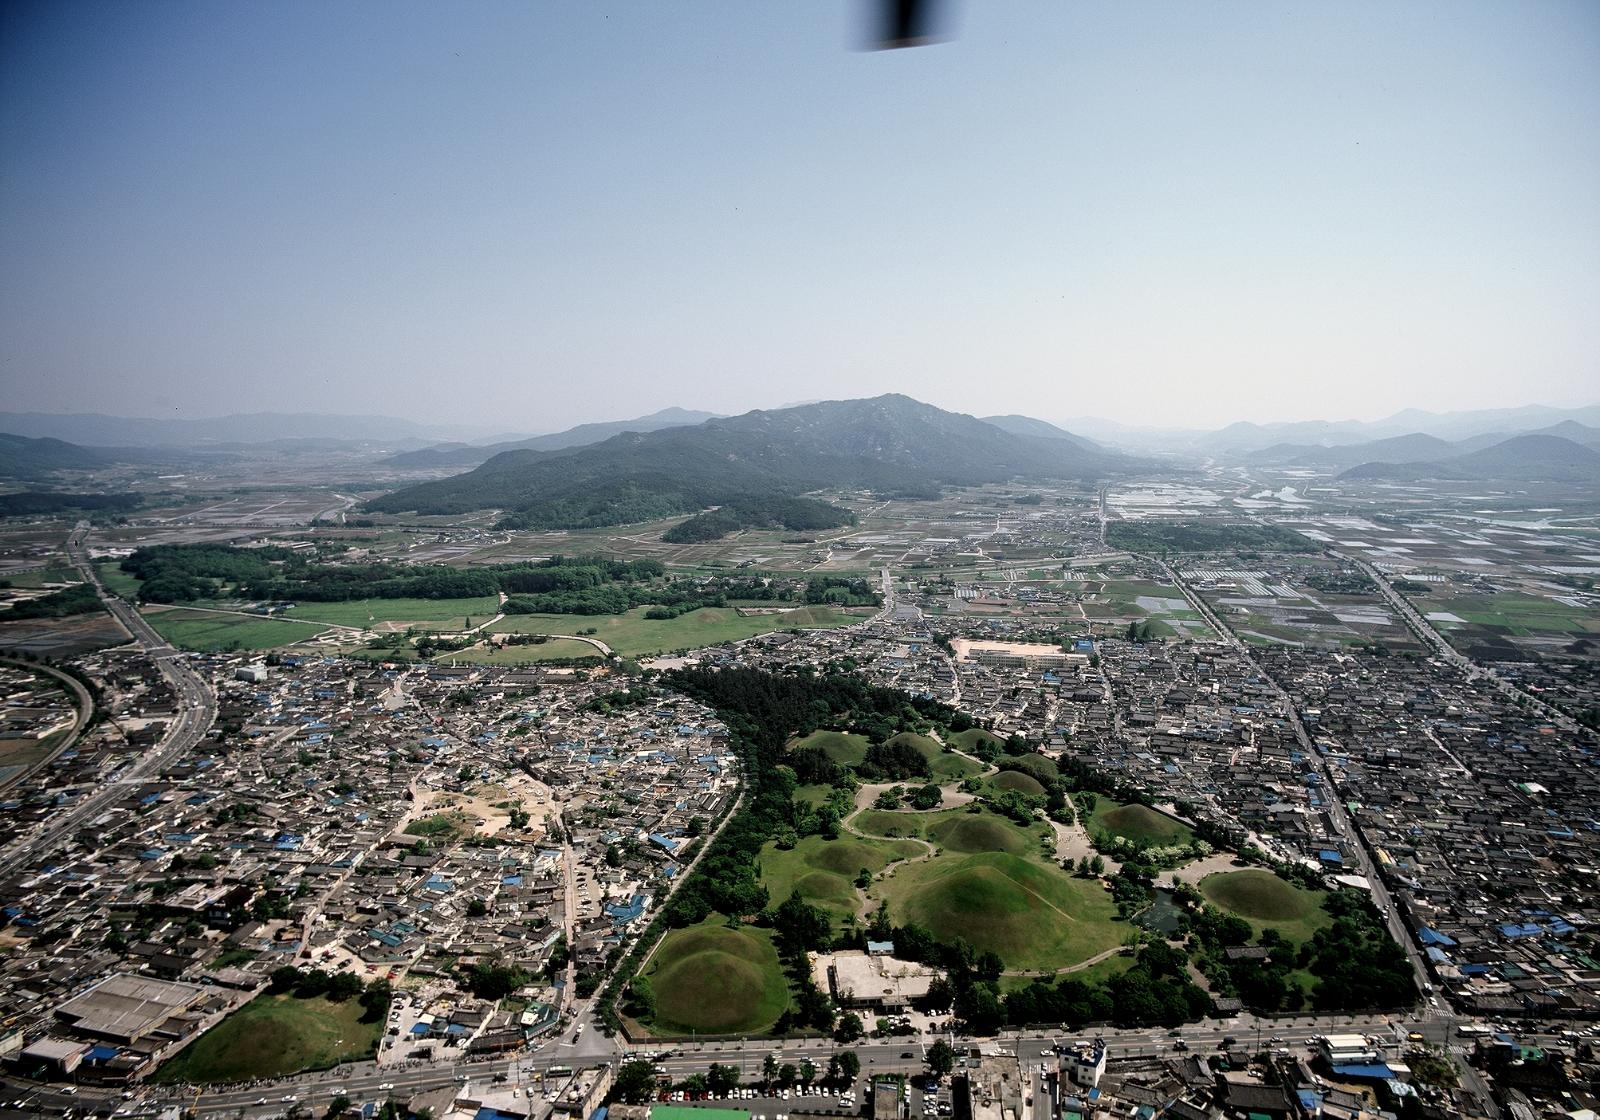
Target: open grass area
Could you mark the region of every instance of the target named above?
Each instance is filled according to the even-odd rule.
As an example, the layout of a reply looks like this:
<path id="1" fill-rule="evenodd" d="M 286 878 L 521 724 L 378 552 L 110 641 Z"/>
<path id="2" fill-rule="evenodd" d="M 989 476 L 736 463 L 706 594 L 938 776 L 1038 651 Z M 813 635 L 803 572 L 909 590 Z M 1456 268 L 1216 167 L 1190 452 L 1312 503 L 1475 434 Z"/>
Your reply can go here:
<path id="1" fill-rule="evenodd" d="M 816 784 L 798 785 L 793 795 L 794 802 L 812 807 L 819 807 L 827 802 L 832 795 L 833 787 L 828 785 Z"/>
<path id="2" fill-rule="evenodd" d="M 699 925 L 673 930 L 664 937 L 646 973 L 655 994 L 657 1012 L 650 1026 L 659 1034 L 755 1034 L 770 1029 L 789 1004 L 788 985 L 769 931 L 752 927 L 730 928 L 715 914 Z"/>
<path id="3" fill-rule="evenodd" d="M 929 813 L 904 812 L 869 809 L 852 818 L 850 823 L 858 832 L 875 837 L 926 839 L 941 848 L 960 853 L 997 852 L 1018 853 L 1035 850 L 1048 830 L 1042 823 L 1027 829 L 988 810 L 974 813 L 965 808 Z"/>
<path id="4" fill-rule="evenodd" d="M 372 599 L 341 602 L 298 602 L 286 615 L 291 618 L 364 628 L 382 622 L 427 623 L 438 629 L 440 623 L 454 623 L 457 629 L 469 617 L 475 625 L 485 622 L 498 613 L 498 597 L 490 596 L 450 599 L 418 599 L 414 598 Z"/>
<path id="5" fill-rule="evenodd" d="M 1108 891 L 1097 882 L 1075 878 L 1044 861 L 999 850 L 963 855 L 952 851 L 925 862 L 907 864 L 888 875 L 878 889 L 900 919 L 926 926 L 940 941 L 964 940 L 979 951 L 997 952 L 1008 968 L 1053 969 L 1069 966 L 1120 944 L 1128 929 L 1114 920 L 1116 911 Z"/>
<path id="6" fill-rule="evenodd" d="M 1100 832 L 1123 837 L 1135 843 L 1163 846 L 1186 844 L 1193 839 L 1193 831 L 1181 822 L 1146 806 L 1135 804 L 1124 805 L 1107 798 L 1099 798 L 1086 826 L 1091 835 Z"/>
<path id="7" fill-rule="evenodd" d="M 841 766 L 854 766 L 863 761 L 869 744 L 867 738 L 856 734 L 833 731 L 816 731 L 802 739 L 792 740 L 788 745 L 790 749 L 805 747 L 818 747 L 834 762 Z"/>
<path id="8" fill-rule="evenodd" d="M 1270 926 L 1289 940 L 1298 943 L 1308 940 L 1317 929 L 1331 924 L 1331 918 L 1321 906 L 1327 892 L 1306 890 L 1289 883 L 1264 869 L 1250 868 L 1213 874 L 1201 881 L 1199 888 L 1206 900 L 1224 911 L 1246 920 L 1258 932 Z"/>
<path id="9" fill-rule="evenodd" d="M 1017 792 L 1026 796 L 1043 798 L 1046 794 L 1046 789 L 1036 778 L 1020 772 L 1007 770 L 997 773 L 989 781 L 989 785 L 997 790 Z"/>
<path id="10" fill-rule="evenodd" d="M 644 618 L 647 607 L 638 607 L 616 616 L 586 616 L 538 614 L 510 615 L 491 628 L 499 632 L 573 634 L 579 629 L 596 629 L 595 636 L 623 656 L 634 657 L 719 644 L 780 630 L 832 628 L 860 622 L 864 616 L 812 605 L 772 615 L 741 616 L 732 608 L 702 608 L 665 621 Z"/>
<path id="11" fill-rule="evenodd" d="M 286 1076 L 303 1071 L 327 1068 L 344 1061 L 368 1059 L 374 1055 L 383 1026 L 382 1018 L 363 1023 L 361 1006 L 356 999 L 337 1004 L 322 998 L 299 999 L 289 995 L 262 995 L 226 1018 L 158 1070 L 155 1082 L 204 1084 Z"/>
<path id="12" fill-rule="evenodd" d="M 82 577 L 74 567 L 63 565 L 16 572 L 3 577 L 11 586 L 20 589 L 38 589 L 49 585 L 77 583 L 82 582 Z"/>
<path id="13" fill-rule="evenodd" d="M 807 901 L 825 910 L 836 919 L 848 919 L 857 913 L 862 897 L 853 882 L 863 868 L 874 875 L 893 862 L 925 854 L 925 847 L 913 840 L 871 840 L 845 835 L 830 841 L 814 835 L 805 837 L 791 850 L 782 850 L 770 842 L 763 847 L 760 862 L 761 878 L 773 903 L 780 903 L 796 890 Z"/>
<path id="14" fill-rule="evenodd" d="M 250 650 L 269 649 L 307 640 L 322 632 L 327 627 L 278 619 L 178 608 L 148 611 L 144 617 L 164 639 L 180 648 L 199 651 L 210 651 L 232 649 Z"/>

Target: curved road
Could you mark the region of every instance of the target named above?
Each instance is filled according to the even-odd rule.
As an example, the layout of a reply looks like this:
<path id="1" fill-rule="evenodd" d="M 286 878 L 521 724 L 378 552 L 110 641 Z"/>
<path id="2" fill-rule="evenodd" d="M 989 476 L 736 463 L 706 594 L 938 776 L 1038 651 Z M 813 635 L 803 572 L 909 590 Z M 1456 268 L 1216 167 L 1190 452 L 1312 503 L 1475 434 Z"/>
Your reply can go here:
<path id="1" fill-rule="evenodd" d="M 67 839 L 76 828 L 105 810 L 126 793 L 126 787 L 158 772 L 176 758 L 193 749 L 209 730 L 216 716 L 215 698 L 208 683 L 190 669 L 182 655 L 165 642 L 131 605 L 106 590 L 91 562 L 85 545 L 88 525 L 81 521 L 66 541 L 67 556 L 99 594 L 107 609 L 154 661 L 173 689 L 177 713 L 159 744 L 127 767 L 117 778 L 17 838 L 0 851 L 0 861 L 26 861 L 46 853 Z"/>

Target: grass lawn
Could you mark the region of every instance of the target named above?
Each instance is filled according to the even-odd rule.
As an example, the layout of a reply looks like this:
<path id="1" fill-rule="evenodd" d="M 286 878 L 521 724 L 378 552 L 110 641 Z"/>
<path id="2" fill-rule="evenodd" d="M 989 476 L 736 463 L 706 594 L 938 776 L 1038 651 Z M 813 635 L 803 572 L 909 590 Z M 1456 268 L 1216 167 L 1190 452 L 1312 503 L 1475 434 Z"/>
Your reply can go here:
<path id="1" fill-rule="evenodd" d="M 48 584 L 70 584 L 82 582 L 82 578 L 76 568 L 65 566 L 59 567 L 47 567 L 35 570 L 16 572 L 4 577 L 12 587 L 23 589 L 39 589 Z"/>
<path id="2" fill-rule="evenodd" d="M 1122 836 L 1133 842 L 1162 846 L 1181 845 L 1192 841 L 1194 834 L 1186 825 L 1153 809 L 1137 804 L 1124 805 L 1105 797 L 1100 797 L 1086 825 L 1090 834 L 1102 832 L 1115 836 Z"/>
<path id="3" fill-rule="evenodd" d="M 925 854 L 926 848 L 913 840 L 869 840 L 846 835 L 831 841 L 814 835 L 805 837 L 791 850 L 782 850 L 770 842 L 763 847 L 760 859 L 760 875 L 774 904 L 783 902 L 796 890 L 809 902 L 825 910 L 836 919 L 849 919 L 857 913 L 862 895 L 852 883 L 863 868 L 876 875 L 894 861 Z"/>
<path id="4" fill-rule="evenodd" d="M 499 612 L 498 597 L 490 595 L 470 598 L 436 599 L 398 598 L 335 602 L 298 602 L 286 615 L 291 618 L 365 628 L 372 624 L 387 622 L 413 622 L 437 624 L 452 621 L 457 629 L 465 619 L 471 618 L 474 625 L 485 622 Z"/>
<path id="5" fill-rule="evenodd" d="M 1305 890 L 1279 878 L 1271 872 L 1256 867 L 1209 875 L 1198 886 L 1206 900 L 1224 911 L 1248 921 L 1257 934 L 1270 927 L 1297 944 L 1308 940 L 1317 929 L 1330 925 L 1332 920 L 1321 904 L 1327 892 Z"/>
<path id="6" fill-rule="evenodd" d="M 797 803 L 816 808 L 821 806 L 829 800 L 833 791 L 833 786 L 818 784 L 809 784 L 797 786 L 792 799 Z"/>
<path id="7" fill-rule="evenodd" d="M 867 738 L 856 734 L 832 731 L 816 731 L 802 739 L 792 740 L 788 745 L 789 749 L 804 747 L 820 747 L 832 761 L 841 766 L 854 766 L 863 761 L 869 744 Z"/>
<path id="8" fill-rule="evenodd" d="M 719 644 L 780 630 L 839 627 L 861 621 L 863 616 L 846 614 L 831 607 L 807 606 L 774 615 L 741 616 L 732 608 L 702 608 L 668 620 L 651 620 L 644 617 L 647 607 L 638 607 L 616 616 L 588 616 L 539 614 L 509 615 L 491 628 L 500 632 L 572 634 L 579 629 L 596 628 L 595 636 L 623 656 L 632 657 Z"/>
<path id="9" fill-rule="evenodd" d="M 789 1004 L 788 984 L 772 941 L 772 931 L 750 927 L 730 929 L 722 918 L 713 914 L 703 924 L 670 931 L 663 939 L 646 973 L 656 997 L 656 1014 L 650 1026 L 659 1034 L 754 1034 L 770 1029 Z"/>
<path id="10" fill-rule="evenodd" d="M 301 1071 L 327 1068 L 344 1061 L 371 1059 L 384 1026 L 382 1019 L 362 1023 L 363 1011 L 357 999 L 335 1004 L 323 998 L 299 999 L 291 995 L 262 995 L 226 1018 L 162 1067 L 153 1080 L 162 1083 L 184 1082 L 202 1084 L 287 1076 Z"/>
<path id="11" fill-rule="evenodd" d="M 912 921 L 927 927 L 940 941 L 964 940 L 979 951 L 997 952 L 1008 968 L 1053 969 L 1073 964 L 1121 944 L 1128 927 L 1115 921 L 1115 907 L 1108 892 L 1099 883 L 1075 878 L 1044 861 L 999 850 L 966 855 L 950 852 L 924 862 L 908 864 L 889 874 L 877 888 L 901 921 Z"/>
<path id="12" fill-rule="evenodd" d="M 144 617 L 163 638 L 177 647 L 190 650 L 209 651 L 236 648 L 250 650 L 269 649 L 308 640 L 327 628 L 317 625 L 223 613 L 216 613 L 180 608 L 147 611 Z"/>

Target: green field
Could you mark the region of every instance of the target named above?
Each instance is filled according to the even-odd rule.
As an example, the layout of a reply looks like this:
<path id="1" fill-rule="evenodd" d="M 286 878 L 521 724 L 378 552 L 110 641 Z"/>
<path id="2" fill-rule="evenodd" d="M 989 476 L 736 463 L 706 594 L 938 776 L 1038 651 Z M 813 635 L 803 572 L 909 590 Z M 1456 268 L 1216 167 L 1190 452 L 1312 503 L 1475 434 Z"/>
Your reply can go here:
<path id="1" fill-rule="evenodd" d="M 1321 905 L 1326 892 L 1306 890 L 1284 881 L 1269 871 L 1257 867 L 1209 875 L 1199 885 L 1200 892 L 1213 905 L 1250 923 L 1257 933 L 1266 928 L 1274 928 L 1288 940 L 1298 943 L 1308 940 L 1317 929 L 1331 924 L 1331 919 Z"/>
<path id="2" fill-rule="evenodd" d="M 1450 612 L 1474 625 L 1500 628 L 1514 636 L 1530 636 L 1555 633 L 1600 633 L 1600 620 L 1551 599 L 1506 592 L 1493 594 L 1419 598 L 1418 607 L 1427 612 Z M 1435 622 L 1445 633 L 1462 628 L 1460 623 Z"/>
<path id="3" fill-rule="evenodd" d="M 324 626 L 242 615 L 201 611 L 183 608 L 147 612 L 144 617 L 162 638 L 180 648 L 199 651 L 211 651 L 235 648 L 246 650 L 264 650 L 307 640 L 324 631 Z"/>
<path id="4" fill-rule="evenodd" d="M 261 995 L 211 1029 L 159 1070 L 155 1082 L 204 1084 L 286 1076 L 307 1070 L 323 1069 L 344 1062 L 373 1058 L 383 1027 L 382 1018 L 363 1023 L 363 1010 L 356 999 L 337 1004 L 322 998 L 299 999 L 289 995 Z"/>
<path id="5" fill-rule="evenodd" d="M 794 802 L 815 808 L 825 804 L 831 797 L 833 790 L 832 786 L 817 784 L 808 784 L 797 787 L 793 795 Z"/>
<path id="6" fill-rule="evenodd" d="M 907 864 L 889 875 L 879 888 L 894 914 L 928 928 L 940 941 L 964 940 L 979 951 L 994 951 L 1012 969 L 1053 969 L 1069 966 L 1122 943 L 1127 927 L 1114 922 L 1116 910 L 1109 894 L 1099 883 L 1071 877 L 1050 863 L 1000 850 L 968 855 L 949 853 L 924 862 Z"/>
<path id="7" fill-rule="evenodd" d="M 699 925 L 673 930 L 664 937 L 646 973 L 655 994 L 656 1014 L 651 1026 L 659 1034 L 754 1034 L 770 1029 L 789 1004 L 788 984 L 772 941 L 772 931 L 750 927 L 731 929 L 715 914 Z"/>
<path id="8" fill-rule="evenodd" d="M 67 566 L 49 567 L 12 573 L 3 578 L 14 588 L 37 589 L 49 584 L 69 584 L 82 582 L 82 578 L 77 569 Z"/>
<path id="9" fill-rule="evenodd" d="M 828 607 L 804 607 L 774 615 L 741 616 L 732 608 L 702 608 L 668 620 L 645 619 L 646 607 L 638 607 L 616 616 L 587 616 L 539 614 L 509 615 L 490 629 L 498 632 L 572 634 L 579 629 L 595 628 L 595 636 L 625 658 L 719 644 L 780 630 L 832 628 L 859 622 L 865 616 L 848 614 Z"/>
<path id="10" fill-rule="evenodd" d="M 469 598 L 443 599 L 394 598 L 338 602 L 297 602 L 285 617 L 362 628 L 386 622 L 431 624 L 429 628 L 459 629 L 468 617 L 476 625 L 486 622 L 499 612 L 498 598 L 493 595 Z M 440 623 L 454 623 L 449 628 Z"/>
<path id="11" fill-rule="evenodd" d="M 863 868 L 876 875 L 893 861 L 924 855 L 926 848 L 913 840 L 870 840 L 845 835 L 831 842 L 813 834 L 801 839 L 794 849 L 785 851 L 770 842 L 763 847 L 760 859 L 761 878 L 774 905 L 783 902 L 797 889 L 805 900 L 825 910 L 836 919 L 847 919 L 857 915 L 862 896 L 852 882 Z"/>
<path id="12" fill-rule="evenodd" d="M 121 569 L 119 562 L 102 562 L 94 565 L 101 580 L 109 591 L 129 601 L 135 601 L 143 581 Z"/>
<path id="13" fill-rule="evenodd" d="M 1124 805 L 1101 796 L 1085 825 L 1091 835 L 1100 832 L 1123 837 L 1134 843 L 1165 847 L 1186 844 L 1193 840 L 1194 834 L 1185 824 L 1153 809 L 1137 804 Z"/>
<path id="14" fill-rule="evenodd" d="M 852 767 L 863 761 L 869 744 L 867 738 L 856 734 L 833 731 L 816 731 L 802 739 L 792 740 L 788 745 L 790 750 L 805 747 L 819 747 L 832 761 L 841 766 Z"/>

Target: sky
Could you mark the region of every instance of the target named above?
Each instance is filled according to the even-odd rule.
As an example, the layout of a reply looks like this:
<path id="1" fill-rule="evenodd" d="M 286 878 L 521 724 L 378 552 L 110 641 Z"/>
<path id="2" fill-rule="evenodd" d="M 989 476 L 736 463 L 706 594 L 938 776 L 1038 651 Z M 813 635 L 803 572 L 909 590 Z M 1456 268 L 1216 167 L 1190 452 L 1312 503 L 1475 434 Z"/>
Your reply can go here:
<path id="1" fill-rule="evenodd" d="M 264 410 L 378 413 L 506 431 L 544 431 L 676 405 L 728 413 L 804 400 L 901 392 L 955 410 L 1187 426 L 1310 418 L 1375 418 L 1402 409 L 1594 404 L 1600 395 L 1600 9 L 1592 0 L 1349 4 L 981 2 L 952 5 L 944 43 L 907 50 L 863 51 L 867 3 L 244 2 L 15 0 L 0 7 L 0 391 L 7 409 L 189 417 Z"/>

